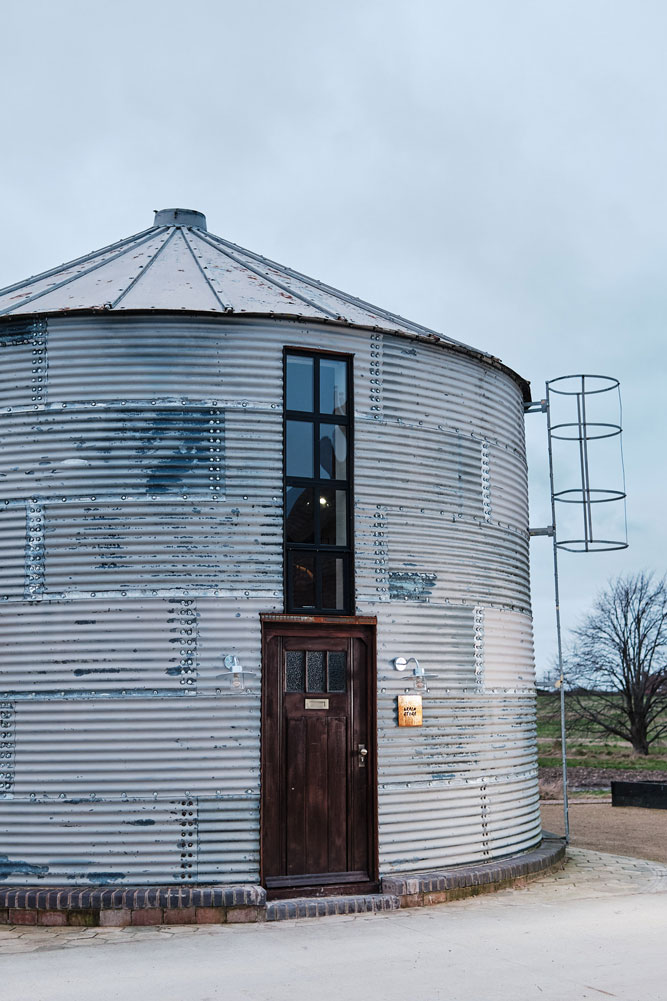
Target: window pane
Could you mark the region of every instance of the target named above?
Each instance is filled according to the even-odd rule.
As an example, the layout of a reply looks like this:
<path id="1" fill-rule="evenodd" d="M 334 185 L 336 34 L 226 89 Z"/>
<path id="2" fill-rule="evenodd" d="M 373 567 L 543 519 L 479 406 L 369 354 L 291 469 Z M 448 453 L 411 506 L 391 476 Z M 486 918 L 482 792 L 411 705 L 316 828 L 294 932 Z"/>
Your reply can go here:
<path id="1" fill-rule="evenodd" d="M 328 681 L 327 692 L 344 692 L 346 689 L 346 654 L 344 651 L 328 652 Z"/>
<path id="2" fill-rule="evenodd" d="M 320 359 L 320 413 L 347 415 L 347 362 L 340 360 Z"/>
<path id="3" fill-rule="evenodd" d="M 292 580 L 293 608 L 315 608 L 315 553 L 293 553 L 291 562 Z"/>
<path id="4" fill-rule="evenodd" d="M 305 651 L 286 651 L 286 669 L 285 690 L 289 692 L 301 692 L 305 690 Z"/>
<path id="5" fill-rule="evenodd" d="M 320 427 L 320 476 L 324 478 L 347 479 L 347 428 L 342 426 L 322 423 Z"/>
<path id="6" fill-rule="evenodd" d="M 286 409 L 292 410 L 312 412 L 314 408 L 313 401 L 313 358 L 289 355 L 286 358 Z"/>
<path id="7" fill-rule="evenodd" d="M 331 488 L 319 488 L 318 493 L 320 520 L 320 545 L 347 545 L 346 492 L 341 490 L 335 490 Z"/>
<path id="8" fill-rule="evenodd" d="M 313 425 L 306 421 L 295 421 L 287 420 L 286 425 L 286 476 L 313 478 Z"/>
<path id="9" fill-rule="evenodd" d="M 286 489 L 285 509 L 286 529 L 286 542 L 292 542 L 310 544 L 314 543 L 314 524 L 313 491 L 312 487 L 303 487 L 293 486 Z"/>
<path id="10" fill-rule="evenodd" d="M 326 609 L 339 610 L 344 610 L 344 561 L 342 557 L 328 554 L 321 554 L 322 596 L 322 607 Z"/>
<path id="11" fill-rule="evenodd" d="M 325 681 L 325 653 L 321 651 L 307 651 L 307 692 L 322 692 L 326 690 Z"/>

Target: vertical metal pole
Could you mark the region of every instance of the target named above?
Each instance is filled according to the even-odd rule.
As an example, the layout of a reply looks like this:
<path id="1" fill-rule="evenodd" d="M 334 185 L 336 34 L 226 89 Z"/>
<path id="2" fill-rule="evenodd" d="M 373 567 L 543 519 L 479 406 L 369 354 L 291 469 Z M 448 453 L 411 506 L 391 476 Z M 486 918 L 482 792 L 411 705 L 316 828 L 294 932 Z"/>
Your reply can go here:
<path id="1" fill-rule="evenodd" d="M 566 844 L 569 843 L 569 814 L 567 772 L 566 729 L 565 722 L 565 698 L 560 610 L 558 564 L 558 552 L 556 522 L 556 502 L 554 492 L 554 478 L 551 427 L 551 408 L 549 382 L 546 381 L 548 448 L 553 538 L 554 583 L 559 678 L 560 700 L 561 734 L 564 823 Z"/>

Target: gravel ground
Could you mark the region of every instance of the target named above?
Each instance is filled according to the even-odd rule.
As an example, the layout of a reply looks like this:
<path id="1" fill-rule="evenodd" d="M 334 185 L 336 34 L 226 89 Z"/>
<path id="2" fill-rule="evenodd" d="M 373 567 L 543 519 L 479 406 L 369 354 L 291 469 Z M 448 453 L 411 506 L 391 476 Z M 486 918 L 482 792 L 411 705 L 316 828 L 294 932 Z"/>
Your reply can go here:
<path id="1" fill-rule="evenodd" d="M 569 801 L 570 835 L 572 846 L 667 863 L 667 810 L 660 810 L 631 807 L 613 807 L 608 803 L 580 803 Z M 543 828 L 557 834 L 564 833 L 563 805 L 552 802 L 542 802 L 541 809 Z"/>

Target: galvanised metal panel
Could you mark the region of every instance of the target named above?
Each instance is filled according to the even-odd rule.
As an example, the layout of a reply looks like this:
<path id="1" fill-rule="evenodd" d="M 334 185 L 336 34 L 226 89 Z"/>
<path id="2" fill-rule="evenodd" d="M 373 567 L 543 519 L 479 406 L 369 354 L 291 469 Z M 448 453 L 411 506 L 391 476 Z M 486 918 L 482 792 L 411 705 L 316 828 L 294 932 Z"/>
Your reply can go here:
<path id="1" fill-rule="evenodd" d="M 409 343 L 399 337 L 382 334 L 382 393 L 383 411 L 386 418 L 397 422 L 436 429 L 441 426 L 513 447 L 519 456 L 523 454 L 523 401 L 516 382 L 504 372 L 490 366 L 451 352 L 446 354 L 438 345 Z"/>
<path id="2" fill-rule="evenodd" d="M 246 692 L 227 691 L 217 697 L 161 696 L 132 696 L 124 698 L 46 698 L 15 702 L 15 732 L 16 758 L 13 793 L 15 797 L 46 796 L 57 798 L 128 796 L 146 800 L 155 796 L 238 794 L 258 785 L 258 698 Z"/>
<path id="3" fill-rule="evenodd" d="M 116 597 L 110 600 L 87 599 L 63 601 L 44 600 L 0 605 L 0 633 L 3 638 L 3 653 L 0 665 L 0 699 L 42 697 L 88 699 L 100 694 L 128 695 L 178 692 L 196 681 L 195 653 L 197 630 L 196 599 L 134 599 Z"/>
<path id="4" fill-rule="evenodd" d="M 196 854 L 197 878 L 203 882 L 257 882 L 259 878 L 259 795 L 248 794 L 246 799 L 222 798 L 198 798 L 197 803 L 197 829 Z"/>
<path id="5" fill-rule="evenodd" d="M 525 527 L 528 523 L 528 499 L 527 468 L 525 459 L 517 455 L 515 451 L 509 447 L 490 444 L 488 448 L 489 490 L 488 502 L 489 512 L 489 520 L 498 525 L 525 532 Z"/>
<path id="6" fill-rule="evenodd" d="M 474 608 L 460 605 L 433 605 L 426 597 L 423 601 L 407 597 L 402 601 L 397 598 L 375 609 L 379 619 L 377 656 L 379 696 L 390 690 L 397 694 L 403 693 L 406 685 L 412 690 L 414 678 L 408 671 L 401 673 L 395 671 L 393 659 L 400 656 L 415 656 L 426 673 L 429 688 L 445 691 L 456 688 L 470 689 L 477 685 L 474 644 Z"/>
<path id="7" fill-rule="evenodd" d="M 2 569 L 0 580 L 0 600 L 15 599 L 23 598 L 26 584 L 26 549 L 27 541 L 26 526 L 27 522 L 25 506 L 16 508 L 0 510 L 0 565 Z"/>
<path id="8" fill-rule="evenodd" d="M 175 494 L 180 496 L 215 497 L 221 488 L 223 452 L 223 417 L 217 408 L 150 408 L 96 407 L 93 402 L 90 406 L 68 405 L 68 409 L 6 414 L 0 417 L 0 438 L 2 445 L 0 460 L 0 500 L 26 497 L 85 496 L 93 500 L 102 494 L 136 495 L 158 497 Z"/>
<path id="9" fill-rule="evenodd" d="M 19 800 L 2 802 L 2 829 L 0 833 L 0 877 L 11 884 L 36 885 L 60 885 L 69 883 L 172 882 L 181 880 L 181 813 L 187 810 L 187 801 L 158 801 L 142 803 L 118 799 L 100 801 L 87 796 L 72 803 L 58 799 L 34 800 L 27 804 Z"/>
<path id="10" fill-rule="evenodd" d="M 248 798 L 210 798 L 186 797 L 172 800 L 164 799 L 141 802 L 112 798 L 101 801 L 87 797 L 70 803 L 59 800 L 33 801 L 28 808 L 17 800 L 2 803 L 3 829 L 0 833 L 0 878 L 16 885 L 117 884 L 164 884 L 202 881 L 207 883 L 256 882 L 258 878 L 257 823 L 248 823 Z M 259 816 L 256 799 L 252 816 Z"/>
<path id="11" fill-rule="evenodd" d="M 482 612 L 483 684 L 486 689 L 503 689 L 508 690 L 523 689 L 534 690 L 535 679 L 532 621 L 529 615 L 505 609 L 485 608 Z"/>
<path id="12" fill-rule="evenodd" d="M 34 321 L 23 319 L 8 323 L 0 324 L 0 412 L 19 405 L 34 405 L 43 403 L 46 384 L 45 359 L 46 355 L 45 338 L 46 322 L 42 320 Z"/>
<path id="13" fill-rule="evenodd" d="M 236 593 L 233 597 L 197 597 L 197 691 L 206 694 L 211 693 L 220 694 L 230 690 L 234 680 L 223 664 L 226 655 L 237 656 L 243 668 L 243 683 L 247 693 L 258 700 L 261 694 L 261 635 L 260 612 L 282 612 L 282 590 L 278 598 L 271 599 Z M 259 714 L 256 723 L 259 730 Z"/>
<path id="14" fill-rule="evenodd" d="M 22 822 L 34 865 L 67 855 L 66 824 L 87 815 L 73 799 L 92 805 L 91 844 L 104 846 L 113 863 L 105 870 L 96 854 L 87 869 L 60 863 L 43 878 L 56 882 L 88 872 L 123 881 L 257 879 L 260 687 L 260 613 L 282 609 L 282 350 L 289 344 L 354 353 L 357 611 L 378 616 L 381 871 L 418 869 L 510 853 L 539 839 L 533 700 L 522 686 L 529 661 L 528 543 L 520 392 L 511 377 L 480 362 L 383 333 L 268 320 L 104 317 L 52 319 L 40 334 L 38 401 L 25 379 L 14 408 L 2 418 L 24 437 L 13 449 L 5 483 L 11 538 L 26 540 L 23 588 L 14 586 L 1 618 L 9 643 L 4 657 L 3 792 L 10 846 Z M 418 656 L 427 673 L 423 729 L 406 733 L 395 726 L 395 695 L 414 684 L 414 677 L 396 674 L 390 661 L 397 655 Z M 114 821 L 124 797 L 141 811 L 158 804 L 168 812 L 156 825 Z M 227 653 L 241 658 L 244 688 L 236 691 L 222 661 Z M 46 827 L 42 807 L 48 802 L 69 813 L 62 827 Z M 193 425 L 199 435 L 195 453 L 179 450 Z M 52 465 L 81 455 L 81 440 L 91 465 Z M 221 423 L 208 433 L 200 418 L 212 410 Z M 171 822 L 182 824 L 187 836 L 171 841 Z M 15 580 L 21 543 L 12 542 Z M 158 469 L 164 489 L 150 490 Z M 151 826 L 162 832 L 152 852 Z M 131 851 L 121 866 L 129 827 Z"/>
<path id="15" fill-rule="evenodd" d="M 48 320 L 48 379 L 50 394 L 54 400 L 69 403 L 84 401 L 137 401 L 149 407 L 152 400 L 170 401 L 174 404 L 194 402 L 217 405 L 225 394 L 225 374 L 227 369 L 226 332 L 224 324 L 205 322 L 185 316 L 143 316 L 130 318 L 104 315 L 96 318 L 93 326 L 75 317 L 53 317 Z"/>
<path id="16" fill-rule="evenodd" d="M 271 596 L 277 588 L 282 589 L 281 511 L 272 501 L 239 507 L 235 500 L 214 504 L 121 502 L 48 504 L 44 508 L 44 544 L 45 548 L 44 591 L 50 595 L 86 592 L 107 593 L 126 591 L 196 593 L 246 591 Z M 248 555 L 242 562 L 238 558 L 239 548 Z"/>
<path id="17" fill-rule="evenodd" d="M 490 859 L 526 848 L 539 840 L 541 829 L 536 781 L 537 769 L 534 733 L 534 697 L 467 694 L 439 697 L 429 682 L 429 691 L 424 692 L 424 726 L 419 730 L 399 730 L 394 724 L 396 684 L 380 695 L 379 769 L 380 853 L 382 871 L 420 871 L 467 861 Z"/>

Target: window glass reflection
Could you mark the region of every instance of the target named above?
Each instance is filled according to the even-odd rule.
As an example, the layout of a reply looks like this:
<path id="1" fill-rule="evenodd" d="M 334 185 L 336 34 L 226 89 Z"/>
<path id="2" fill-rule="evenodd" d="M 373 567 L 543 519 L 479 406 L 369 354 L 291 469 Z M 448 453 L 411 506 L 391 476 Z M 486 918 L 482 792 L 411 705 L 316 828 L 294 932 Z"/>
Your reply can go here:
<path id="1" fill-rule="evenodd" d="M 347 479 L 347 428 L 342 426 L 322 423 L 320 427 L 320 476 L 324 478 Z"/>
<path id="2" fill-rule="evenodd" d="M 346 494 L 345 490 L 335 490 L 331 488 L 322 487 L 318 491 L 320 523 L 320 545 L 328 545 L 345 546 L 347 543 Z"/>
<path id="3" fill-rule="evenodd" d="M 310 544 L 315 543 L 313 492 L 312 487 L 288 486 L 286 490 L 285 507 L 286 541 L 304 544 Z"/>
<path id="4" fill-rule="evenodd" d="M 344 610 L 344 559 L 334 554 L 328 554 L 322 553 L 320 557 L 321 565 L 322 607 L 331 610 Z"/>
<path id="5" fill-rule="evenodd" d="M 334 414 L 343 416 L 347 414 L 347 366 L 345 360 L 321 359 L 320 364 L 320 412 L 324 414 Z"/>
<path id="6" fill-rule="evenodd" d="M 310 422 L 287 420 L 286 425 L 286 476 L 313 478 L 313 426 Z"/>
<path id="7" fill-rule="evenodd" d="M 292 556 L 291 568 L 292 572 L 292 592 L 293 608 L 314 608 L 316 603 L 315 590 L 315 554 L 311 552 L 294 552 Z"/>
<path id="8" fill-rule="evenodd" d="M 300 411 L 312 412 L 314 408 L 314 381 L 313 376 L 314 362 L 312 358 L 289 354 L 286 358 L 286 409 Z"/>

